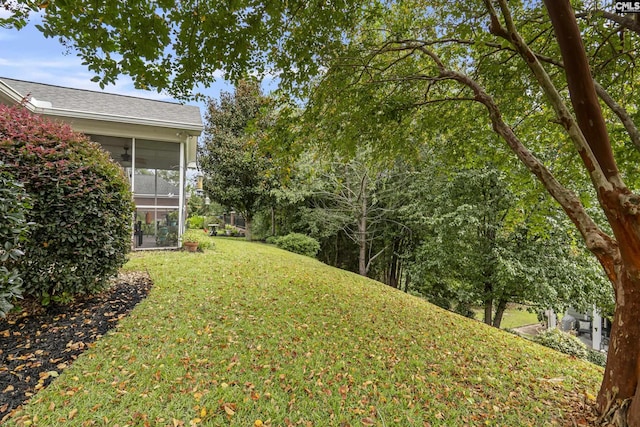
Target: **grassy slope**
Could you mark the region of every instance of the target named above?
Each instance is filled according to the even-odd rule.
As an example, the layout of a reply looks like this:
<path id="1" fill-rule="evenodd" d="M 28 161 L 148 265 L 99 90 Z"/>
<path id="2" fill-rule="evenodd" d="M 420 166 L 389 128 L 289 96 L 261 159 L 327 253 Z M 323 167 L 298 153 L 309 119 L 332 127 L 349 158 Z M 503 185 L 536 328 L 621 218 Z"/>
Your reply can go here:
<path id="1" fill-rule="evenodd" d="M 537 317 L 537 314 L 526 311 L 526 309 L 514 307 L 515 308 L 508 308 L 505 312 L 501 324 L 501 329 L 516 328 L 523 326 L 540 323 Z M 484 311 L 479 309 L 474 310 L 475 315 L 475 319 L 483 321 L 484 317 Z"/>
<path id="2" fill-rule="evenodd" d="M 179 252 L 134 254 L 127 269 L 148 269 L 156 285 L 148 298 L 104 338 L 42 392 L 9 424 L 59 425 L 171 425 L 252 426 L 261 424 L 276 426 L 349 426 L 507 425 L 511 426 L 571 424 L 563 408 L 596 393 L 602 373 L 598 368 L 448 312 L 383 285 L 265 245 L 218 238 L 216 249 L 200 255 Z"/>

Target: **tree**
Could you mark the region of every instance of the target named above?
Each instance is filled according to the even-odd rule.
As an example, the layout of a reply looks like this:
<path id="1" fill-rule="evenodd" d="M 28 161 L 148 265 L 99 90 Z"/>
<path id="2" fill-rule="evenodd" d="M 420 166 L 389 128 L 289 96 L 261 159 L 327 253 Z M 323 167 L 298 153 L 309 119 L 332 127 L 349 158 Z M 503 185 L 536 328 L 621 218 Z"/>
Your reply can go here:
<path id="1" fill-rule="evenodd" d="M 330 89 L 318 94 L 325 101 L 337 100 L 324 112 L 363 132 L 379 132 L 378 123 L 384 121 L 424 120 L 424 129 L 450 117 L 447 126 L 479 118 L 483 108 L 491 128 L 560 205 L 606 273 L 616 294 L 616 303 L 609 357 L 597 403 L 604 416 L 617 424 L 640 425 L 640 260 L 640 197 L 629 188 L 634 178 L 628 174 L 635 155 L 629 149 L 632 141 L 639 141 L 632 106 L 638 92 L 632 72 L 639 32 L 634 20 L 597 11 L 597 2 L 575 3 L 584 9 L 575 15 L 568 0 L 545 0 L 546 11 L 539 2 L 492 1 L 424 3 L 420 0 L 400 2 L 269 2 L 237 1 L 232 8 L 217 2 L 188 2 L 159 4 L 143 1 L 95 5 L 91 2 L 48 2 L 42 29 L 47 36 L 61 36 L 77 49 L 101 81 L 108 84 L 121 72 L 132 74 L 140 87 L 169 87 L 175 93 L 188 93 L 196 81 L 209 82 L 219 67 L 233 79 L 251 67 L 263 72 L 269 65 L 282 72 L 283 83 L 306 78 L 323 69 L 322 84 Z M 596 196 L 604 221 L 590 207 L 589 191 Z M 452 106 L 463 106 L 466 121 L 455 115 Z M 611 142 L 624 131 L 628 136 L 629 143 Z M 11 25 L 20 24 L 20 11 L 4 23 Z M 400 149 L 393 140 L 376 139 Z M 417 107 L 424 116 L 408 112 Z M 598 96 L 608 108 L 602 112 Z M 613 151 L 624 153 L 614 159 Z M 562 89 L 569 86 L 569 98 Z M 585 174 L 591 188 L 585 188 Z"/>
<path id="2" fill-rule="evenodd" d="M 267 97 L 262 96 L 259 83 L 243 81 L 238 83 L 234 93 L 222 93 L 220 102 L 210 99 L 207 112 L 204 143 L 200 146 L 199 159 L 200 167 L 205 174 L 203 185 L 205 193 L 213 200 L 228 208 L 237 210 L 246 220 L 246 239 L 251 240 L 251 225 L 257 210 L 270 204 L 271 191 L 275 184 L 276 175 L 272 167 L 270 158 L 260 149 L 261 132 L 265 124 L 264 119 L 268 105 Z"/>
<path id="3" fill-rule="evenodd" d="M 22 0 L 2 2 L 9 16 L 0 17 L 0 27 L 23 28 L 31 14 L 43 13 L 43 22 L 38 27 L 46 37 L 58 37 L 63 44 L 76 51 L 90 70 L 97 74 L 93 79 L 102 86 L 114 83 L 120 74 L 130 75 L 138 89 L 168 90 L 172 96 L 186 98 L 193 97 L 193 89 L 199 85 L 209 86 L 219 76 L 221 69 L 229 80 L 239 81 L 252 71 L 262 74 L 276 71 L 283 80 L 295 77 L 304 80 L 321 70 L 317 52 L 319 48 L 330 50 L 342 44 L 343 28 L 350 28 L 362 7 L 348 0 L 336 0 L 310 3 L 304 0 L 281 2 L 265 2 L 258 0 L 243 0 L 223 3 L 213 0 L 162 1 L 142 0 L 97 3 L 85 0 L 71 2 Z M 268 57 L 275 60 L 268 64 L 262 61 Z M 290 38 L 282 37 L 285 32 Z"/>
<path id="4" fill-rule="evenodd" d="M 391 172 L 373 164 L 367 154 L 366 148 L 361 148 L 355 157 L 347 160 L 337 159 L 324 165 L 324 171 L 320 173 L 320 181 L 325 183 L 325 188 L 321 191 L 316 192 L 314 209 L 318 210 L 318 217 L 324 219 L 325 223 L 334 223 L 329 229 L 339 228 L 358 248 L 358 274 L 367 276 L 374 260 L 383 253 L 385 248 L 379 248 L 372 252 L 375 241 L 384 228 L 384 224 L 389 218 L 386 212 L 394 210 L 392 206 L 386 206 L 384 201 L 389 199 L 389 194 L 395 190 L 384 185 L 386 181 L 392 180 Z"/>
<path id="5" fill-rule="evenodd" d="M 476 169 L 447 170 L 425 177 L 417 176 L 413 183 L 411 203 L 404 209 L 418 210 L 429 219 L 418 222 L 422 227 L 415 227 L 420 243 L 410 256 L 411 289 L 419 292 L 437 304 L 465 315 L 469 313 L 469 306 L 484 305 L 484 323 L 499 328 L 508 303 L 526 304 L 540 311 L 550 308 L 562 313 L 570 305 L 579 309 L 590 310 L 593 304 L 603 300 L 603 292 L 606 279 L 579 245 L 572 243 L 572 236 L 558 214 L 551 214 L 542 220 L 531 218 L 537 206 L 526 206 L 508 187 L 505 174 L 498 171 L 496 167 L 491 165 Z M 422 197 L 416 196 L 420 192 L 427 193 Z"/>
<path id="6" fill-rule="evenodd" d="M 634 425 L 640 424 L 640 398 L 635 397 L 638 381 L 636 366 L 639 360 L 640 330 L 636 292 L 640 279 L 636 273 L 640 262 L 639 249 L 638 205 L 640 198 L 629 190 L 613 156 L 606 123 L 596 95 L 597 85 L 593 81 L 575 17 L 568 2 L 557 2 L 547 7 L 557 33 L 555 37 L 563 54 L 564 61 L 533 51 L 518 28 L 523 28 L 545 53 L 553 55 L 553 37 L 538 41 L 548 30 L 532 30 L 530 20 L 540 19 L 541 10 L 520 5 L 512 8 L 504 1 L 499 1 L 497 10 L 492 2 L 487 1 L 465 16 L 446 9 L 441 22 L 456 22 L 456 26 L 440 27 L 438 32 L 429 31 L 427 24 L 437 21 L 417 15 L 409 18 L 402 16 L 406 3 L 396 11 L 397 15 L 388 19 L 399 27 L 387 26 L 387 39 L 381 40 L 379 27 L 363 44 L 360 39 L 333 69 L 336 73 L 334 81 L 330 71 L 324 76 L 330 90 L 344 91 L 345 82 L 351 85 L 367 84 L 386 88 L 373 97 L 370 92 L 367 99 L 386 103 L 391 112 L 430 107 L 443 115 L 440 104 L 473 102 L 483 106 L 488 114 L 493 131 L 502 138 L 513 153 L 537 178 L 560 205 L 584 238 L 587 248 L 595 255 L 613 285 L 617 303 L 613 324 L 611 347 L 603 384 L 598 397 L 599 410 L 616 422 L 623 419 Z M 607 221 L 603 223 L 588 210 L 588 200 L 578 196 L 573 189 L 583 190 L 580 175 L 570 168 L 550 168 L 554 155 L 548 148 L 556 148 L 561 155 L 568 149 L 545 137 L 551 133 L 562 139 L 558 132 L 537 129 L 537 135 L 519 122 L 526 121 L 528 115 L 535 115 L 548 120 L 553 117 L 574 147 L 586 171 Z M 514 85 L 523 87 L 527 98 L 518 98 L 529 110 L 508 99 L 516 96 L 508 90 Z M 477 16 L 488 17 L 490 33 L 485 33 Z M 536 156 L 523 142 L 523 137 L 544 154 Z M 571 99 L 562 96 L 565 73 Z M 423 92 L 407 90 L 417 82 L 424 84 Z M 338 111 L 340 100 L 332 105 L 332 113 L 346 120 Z M 550 72 L 546 67 L 563 66 L 562 74 Z M 574 181 L 563 185 L 556 176 Z M 498 69 L 512 80 L 500 79 Z M 625 109 L 617 109 L 615 114 L 625 116 Z M 354 119 L 366 116 L 360 112 Z M 370 102 L 362 108 L 372 108 Z M 576 114 L 571 113 L 570 101 Z M 512 13 L 519 13 L 517 21 Z"/>
<path id="7" fill-rule="evenodd" d="M 608 134 L 619 134 L 623 125 L 632 141 L 637 133 L 630 113 L 618 104 L 611 102 L 612 95 L 622 95 L 627 84 L 613 85 L 605 90 L 591 78 L 586 52 L 575 16 L 567 0 L 546 7 L 554 22 L 555 37 L 538 3 L 510 5 L 501 0 L 495 3 L 489 1 L 462 6 L 443 7 L 433 13 L 425 12 L 420 3 L 405 2 L 389 9 L 381 21 L 358 29 L 357 36 L 325 74 L 308 117 L 336 117 L 334 128 L 347 135 L 357 131 L 371 138 L 385 129 L 381 121 L 414 122 L 421 116 L 424 128 L 441 122 L 444 126 L 433 130 L 439 132 L 459 120 L 458 112 L 453 113 L 449 106 L 470 103 L 482 106 L 489 117 L 491 128 L 525 167 L 533 174 L 562 208 L 582 236 L 589 251 L 596 257 L 613 286 L 616 300 L 610 351 L 602 387 L 596 403 L 604 418 L 618 424 L 640 425 L 640 397 L 636 397 L 639 375 L 635 367 L 640 359 L 640 324 L 637 289 L 640 284 L 640 229 L 638 221 L 640 199 L 623 181 L 633 181 L 628 160 L 638 156 L 628 144 L 611 144 Z M 617 43 L 611 48 L 598 37 L 585 32 L 598 65 L 596 78 L 612 80 L 623 72 Z M 595 197 L 603 215 L 593 211 L 589 192 Z M 480 118 L 481 111 L 472 107 L 466 120 Z M 601 111 L 598 95 L 609 108 L 608 115 Z M 365 125 L 369 117 L 379 118 L 373 126 Z M 564 96 L 562 87 L 569 84 L 570 97 Z M 620 30 L 615 28 L 605 32 L 609 38 Z M 612 153 L 615 147 L 621 154 L 616 161 Z M 412 7 L 425 13 L 410 14 Z M 585 185 L 585 174 L 591 185 L 590 191 Z M 558 123 L 558 127 L 548 126 L 549 120 Z M 582 163 L 582 169 L 577 169 L 575 159 Z M 626 56 L 636 57 L 633 52 L 624 51 Z M 413 108 L 421 111 L 419 117 L 412 112 Z M 556 58 L 560 49 L 563 59 Z"/>

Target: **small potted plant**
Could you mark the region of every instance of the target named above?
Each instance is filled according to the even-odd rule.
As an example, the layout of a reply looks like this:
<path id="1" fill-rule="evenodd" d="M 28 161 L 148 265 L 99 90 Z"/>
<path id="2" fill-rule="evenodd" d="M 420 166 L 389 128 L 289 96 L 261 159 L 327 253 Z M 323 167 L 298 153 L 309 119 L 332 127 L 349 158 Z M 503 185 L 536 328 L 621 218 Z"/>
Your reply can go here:
<path id="1" fill-rule="evenodd" d="M 189 253 L 190 252 L 195 252 L 198 250 L 199 240 L 197 235 L 193 232 L 189 230 L 184 233 L 182 237 L 183 245 Z"/>

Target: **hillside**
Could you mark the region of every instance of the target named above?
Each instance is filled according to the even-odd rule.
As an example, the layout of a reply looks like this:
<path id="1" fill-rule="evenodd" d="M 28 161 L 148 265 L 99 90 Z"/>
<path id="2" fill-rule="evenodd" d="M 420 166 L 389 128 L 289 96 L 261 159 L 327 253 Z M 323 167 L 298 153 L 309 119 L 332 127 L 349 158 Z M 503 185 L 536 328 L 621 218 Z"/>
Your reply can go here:
<path id="1" fill-rule="evenodd" d="M 216 249 L 204 253 L 166 252 L 134 253 L 127 270 L 148 270 L 155 284 L 146 300 L 36 397 L 9 425 L 112 425 L 309 426 L 425 426 L 498 425 L 502 426 L 585 425 L 580 410 L 586 414 L 601 380 L 602 370 L 588 363 L 574 359 L 477 322 L 455 315 L 384 285 L 266 245 L 216 238 Z"/>

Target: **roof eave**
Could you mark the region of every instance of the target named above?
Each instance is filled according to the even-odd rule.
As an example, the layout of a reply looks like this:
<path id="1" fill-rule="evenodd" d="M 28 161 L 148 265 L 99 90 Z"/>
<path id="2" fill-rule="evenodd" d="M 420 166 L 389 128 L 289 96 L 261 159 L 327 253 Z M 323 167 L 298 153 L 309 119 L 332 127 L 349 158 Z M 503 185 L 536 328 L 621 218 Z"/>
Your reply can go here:
<path id="1" fill-rule="evenodd" d="M 25 96 L 16 91 L 10 86 L 1 80 L 0 81 L 0 90 L 6 95 L 13 101 L 17 104 L 22 104 L 32 112 L 35 112 L 36 108 L 30 101 L 30 99 L 25 97 Z"/>
<path id="2" fill-rule="evenodd" d="M 31 98 L 25 99 L 25 96 L 16 91 L 0 79 L 0 90 L 12 99 L 17 104 L 22 104 L 33 113 L 42 114 L 53 116 L 93 120 L 122 123 L 146 126 L 153 126 L 165 128 L 175 128 L 198 133 L 195 135 L 200 135 L 203 130 L 203 124 L 180 122 L 172 122 L 161 120 L 147 119 L 116 115 L 92 113 L 74 110 L 55 108 L 49 108 L 41 106 L 43 102 Z"/>
<path id="3" fill-rule="evenodd" d="M 203 128 L 202 124 L 168 121 L 143 118 L 106 114 L 100 114 L 67 109 L 35 107 L 31 104 L 33 113 L 70 118 L 84 119 L 111 122 L 132 124 L 146 126 L 153 126 L 165 128 L 175 128 L 188 131 L 197 132 L 197 136 L 202 132 Z"/>

